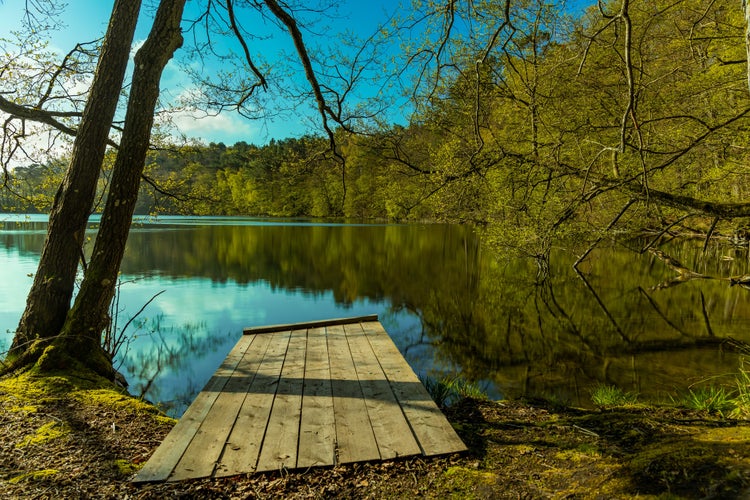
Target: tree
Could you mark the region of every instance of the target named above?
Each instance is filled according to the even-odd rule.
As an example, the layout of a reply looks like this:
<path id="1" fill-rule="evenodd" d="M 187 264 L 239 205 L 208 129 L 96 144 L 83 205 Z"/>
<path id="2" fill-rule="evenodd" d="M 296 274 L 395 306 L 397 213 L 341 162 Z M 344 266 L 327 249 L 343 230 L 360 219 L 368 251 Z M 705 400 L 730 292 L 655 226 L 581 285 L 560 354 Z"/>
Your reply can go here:
<path id="1" fill-rule="evenodd" d="M 572 47 L 582 54 L 579 70 L 568 81 L 578 81 L 580 100 L 575 108 L 591 111 L 571 113 L 568 143 L 577 147 L 560 155 L 556 171 L 571 174 L 587 183 L 580 189 L 587 194 L 583 209 L 591 203 L 609 204 L 608 217 L 615 217 L 625 205 L 654 217 L 654 222 L 670 225 L 685 217 L 711 217 L 715 220 L 744 217 L 750 214 L 742 189 L 733 192 L 726 189 L 734 179 L 741 183 L 746 157 L 743 146 L 739 148 L 737 132 L 746 126 L 750 109 L 746 93 L 738 93 L 744 79 L 735 61 L 741 46 L 730 41 L 739 35 L 739 11 L 726 8 L 726 3 L 685 0 L 676 3 L 664 2 L 639 3 L 626 1 L 602 3 L 589 16 Z M 587 95 L 582 89 L 595 90 Z"/>
<path id="2" fill-rule="evenodd" d="M 110 304 L 115 292 L 116 283 L 135 206 L 149 142 L 159 90 L 161 72 L 183 42 L 180 26 L 185 0 L 161 0 L 150 34 L 144 44 L 137 52 L 134 61 L 135 68 L 122 137 L 109 188 L 107 202 L 104 209 L 91 260 L 87 268 L 73 307 L 68 314 L 60 335 L 52 344 L 69 358 L 81 360 L 81 353 L 87 353 L 88 358 L 83 360 L 85 365 L 104 375 L 111 375 L 111 360 L 97 357 L 96 353 L 101 353 L 101 334 L 110 322 L 109 314 Z M 61 362 L 58 354 L 55 363 Z"/>
<path id="3" fill-rule="evenodd" d="M 62 327 L 70 305 L 83 244 L 85 228 L 95 195 L 97 183 L 110 131 L 124 77 L 141 1 L 117 0 L 114 5 L 91 90 L 76 136 L 70 163 L 64 179 L 57 192 L 50 215 L 47 235 L 27 303 L 12 344 L 11 353 L 18 355 L 27 352 L 34 352 L 30 344 L 39 338 L 48 339 L 57 335 Z"/>
<path id="4" fill-rule="evenodd" d="M 13 343 L 12 351 L 17 357 L 11 369 L 38 361 L 41 369 L 65 368 L 76 362 L 105 376 L 113 375 L 111 362 L 101 348 L 101 335 L 109 321 L 108 313 L 135 206 L 149 142 L 162 71 L 182 42 L 180 24 L 186 0 L 161 0 L 148 39 L 135 56 L 135 68 L 124 128 L 108 191 L 107 201 L 90 265 L 85 270 L 81 289 L 72 308 L 68 311 L 86 222 L 91 209 L 108 134 L 118 96 L 138 9 L 133 9 L 134 3 L 121 0 L 116 3 L 87 106 L 73 151 L 73 159 L 56 200 L 35 283 Z M 327 123 L 340 120 L 327 105 L 302 38 L 302 34 L 293 16 L 274 0 L 263 1 L 291 36 L 315 98 L 324 128 L 328 131 L 331 145 L 335 150 L 334 136 Z M 234 15 L 234 0 L 227 0 L 225 5 L 229 23 L 245 51 L 246 61 L 262 87 L 265 80 L 253 64 Z M 111 74 L 109 63 L 121 62 L 114 70 L 120 81 L 105 81 Z M 92 137 L 98 138 L 99 149 L 89 151 L 80 144 L 88 145 Z M 112 56 L 108 43 L 113 39 L 123 42 Z M 97 121 L 96 110 L 102 112 L 103 121 Z M 117 32 L 123 26 L 130 30 L 126 33 Z"/>
<path id="5" fill-rule="evenodd" d="M 518 240 L 539 240 L 540 246 L 533 254 L 544 254 L 555 236 L 613 227 L 631 213 L 640 221 L 667 226 L 689 217 L 732 219 L 750 215 L 746 196 L 744 131 L 750 115 L 746 93 L 738 94 L 741 75 L 737 63 L 740 21 L 739 11 L 723 2 L 695 0 L 640 2 L 624 0 L 600 1 L 573 24 L 560 15 L 559 3 L 536 0 L 511 0 L 498 3 L 415 2 L 419 14 L 402 22 L 400 30 L 410 35 L 417 31 L 423 43 L 405 54 L 402 67 L 417 75 L 414 119 L 404 134 L 391 140 L 395 153 L 390 156 L 414 173 L 444 180 L 421 199 L 439 199 L 444 192 L 485 193 L 489 196 L 480 209 L 486 221 L 498 228 L 498 240 L 507 239 L 508 229 L 517 231 Z M 418 136 L 414 148 L 403 147 L 410 134 Z M 459 213 L 472 207 L 457 206 Z M 451 202 L 462 198 L 448 195 Z"/>

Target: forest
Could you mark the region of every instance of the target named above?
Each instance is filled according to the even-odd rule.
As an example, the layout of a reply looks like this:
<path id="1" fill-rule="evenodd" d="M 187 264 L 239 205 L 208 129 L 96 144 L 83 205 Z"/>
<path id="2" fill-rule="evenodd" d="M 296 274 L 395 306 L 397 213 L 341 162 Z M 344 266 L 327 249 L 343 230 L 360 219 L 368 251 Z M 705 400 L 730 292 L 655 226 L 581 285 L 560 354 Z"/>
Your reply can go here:
<path id="1" fill-rule="evenodd" d="M 433 52 L 433 73 L 413 85 L 413 112 L 404 124 L 342 121 L 330 133 L 273 140 L 264 145 L 154 141 L 148 154 L 135 212 L 139 214 L 201 214 L 443 221 L 466 222 L 488 227 L 497 243 L 521 248 L 532 255 L 546 254 L 554 238 L 585 234 L 592 239 L 606 229 L 613 231 L 677 225 L 741 234 L 742 217 L 750 215 L 748 169 L 750 95 L 746 78 L 743 12 L 732 1 L 631 1 L 625 10 L 615 1 L 593 6 L 576 18 L 546 1 L 512 2 L 512 35 L 500 35 L 494 45 L 482 47 L 485 39 L 456 36 L 450 40 L 450 56 Z M 68 161 L 58 157 L 44 164 L 28 164 L 6 172 L 0 203 L 6 212 L 48 212 Z M 474 33 L 491 33 L 503 6 L 488 2 L 472 20 Z M 102 210 L 115 150 L 106 155 L 94 211 Z"/>

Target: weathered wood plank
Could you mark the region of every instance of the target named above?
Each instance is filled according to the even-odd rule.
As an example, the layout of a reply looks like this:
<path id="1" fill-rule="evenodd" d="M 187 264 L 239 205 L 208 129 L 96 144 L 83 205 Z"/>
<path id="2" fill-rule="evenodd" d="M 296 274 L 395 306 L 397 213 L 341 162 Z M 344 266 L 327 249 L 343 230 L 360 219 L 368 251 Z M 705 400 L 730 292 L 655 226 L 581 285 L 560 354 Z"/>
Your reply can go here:
<path id="1" fill-rule="evenodd" d="M 378 460 L 380 456 L 365 402 L 354 365 L 346 336 L 342 325 L 326 327 L 327 332 L 329 359 L 338 455 L 338 463 L 345 463 Z"/>
<path id="2" fill-rule="evenodd" d="M 278 331 L 283 331 L 297 329 L 305 329 L 320 328 L 328 326 L 356 323 L 364 321 L 377 321 L 377 315 L 366 315 L 357 317 L 339 318 L 290 324 L 283 324 L 244 328 L 243 333 L 247 335 L 251 334 L 270 333 Z"/>
<path id="3" fill-rule="evenodd" d="M 225 448 L 214 475 L 217 477 L 234 475 L 254 471 L 256 466 L 279 383 L 279 379 L 286 354 L 291 332 L 279 332 L 269 336 L 269 345 L 265 355 L 250 386 L 246 390 L 246 397 L 236 417 L 232 431 L 227 440 Z"/>
<path id="4" fill-rule="evenodd" d="M 190 478 L 205 477 L 211 476 L 222 452 L 229 434 L 255 374 L 267 348 L 269 339 L 258 338 L 251 345 L 239 363 L 211 408 L 182 458 L 175 467 L 168 481 L 177 481 Z"/>
<path id="5" fill-rule="evenodd" d="M 319 465 L 330 465 L 335 463 L 335 438 L 334 417 L 327 345 L 324 328 L 313 328 L 308 331 L 308 336 L 305 373 L 297 464 L 298 468 L 304 468 Z"/>
<path id="6" fill-rule="evenodd" d="M 292 331 L 275 400 L 264 439 L 257 466 L 256 471 L 279 470 L 283 468 L 295 468 L 297 460 L 297 449 L 299 437 L 299 430 L 302 407 L 302 396 L 305 366 L 305 355 L 307 339 L 307 330 L 302 329 Z"/>
<path id="7" fill-rule="evenodd" d="M 363 325 L 365 332 L 409 423 L 424 455 L 430 456 L 465 451 L 466 447 L 445 417 L 431 398 L 424 387 L 379 322 L 371 322 Z"/>
<path id="8" fill-rule="evenodd" d="M 381 459 L 387 459 L 422 454 L 419 446 L 371 346 L 361 324 L 353 324 L 344 327 L 353 361 L 362 390 Z"/>
<path id="9" fill-rule="evenodd" d="M 225 476 L 262 470 L 289 469 L 423 454 L 428 456 L 463 451 L 465 447 L 375 316 L 311 323 L 328 325 L 311 328 L 295 326 L 281 331 L 268 331 L 269 335 L 244 335 L 216 373 L 134 480 L 138 482 L 187 479 L 211 476 Z"/>
<path id="10" fill-rule="evenodd" d="M 133 480 L 135 482 L 152 482 L 163 481 L 167 479 L 194 437 L 205 417 L 234 370 L 253 341 L 253 337 L 243 336 L 233 348 L 215 373 L 207 383 L 202 391 L 188 408 Z"/>

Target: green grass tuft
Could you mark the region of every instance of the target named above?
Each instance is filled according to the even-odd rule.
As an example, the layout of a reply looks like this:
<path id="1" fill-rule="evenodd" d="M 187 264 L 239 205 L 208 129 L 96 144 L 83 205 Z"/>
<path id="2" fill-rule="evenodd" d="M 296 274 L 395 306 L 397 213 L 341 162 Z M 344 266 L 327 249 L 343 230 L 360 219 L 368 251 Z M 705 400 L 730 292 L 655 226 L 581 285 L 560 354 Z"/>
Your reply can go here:
<path id="1" fill-rule="evenodd" d="M 636 404 L 638 397 L 635 393 L 623 390 L 615 386 L 609 385 L 599 385 L 591 391 L 591 399 L 594 404 L 599 407 L 605 407 L 626 406 Z"/>
<path id="2" fill-rule="evenodd" d="M 723 387 L 719 386 L 708 386 L 693 390 L 691 389 L 674 403 L 690 409 L 712 413 L 717 413 L 721 415 L 734 409 L 735 405 L 733 402 L 732 394 Z"/>
<path id="3" fill-rule="evenodd" d="M 466 398 L 481 399 L 487 399 L 487 395 L 476 383 L 468 381 L 458 376 L 444 376 L 440 378 L 435 378 L 427 376 L 419 378 L 427 390 L 431 397 L 439 407 L 444 408 Z"/>
<path id="4" fill-rule="evenodd" d="M 743 356 L 740 360 L 738 372 L 736 376 L 736 391 L 735 396 L 732 401 L 734 407 L 729 415 L 734 418 L 746 418 L 750 417 L 750 372 L 746 365 L 747 361 Z"/>

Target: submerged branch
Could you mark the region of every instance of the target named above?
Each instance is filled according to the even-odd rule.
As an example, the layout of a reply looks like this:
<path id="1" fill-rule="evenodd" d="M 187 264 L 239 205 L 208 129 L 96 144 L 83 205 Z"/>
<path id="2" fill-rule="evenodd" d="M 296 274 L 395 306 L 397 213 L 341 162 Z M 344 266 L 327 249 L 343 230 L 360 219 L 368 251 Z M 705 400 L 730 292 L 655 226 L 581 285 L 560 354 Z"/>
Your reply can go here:
<path id="1" fill-rule="evenodd" d="M 697 279 L 729 281 L 730 286 L 738 285 L 746 289 L 750 289 L 750 275 L 746 275 L 725 277 L 719 277 L 707 275 L 693 271 L 662 251 L 657 249 L 648 249 L 652 254 L 660 260 L 668 267 L 677 272 L 677 276 L 669 281 L 663 282 L 651 287 L 652 290 L 667 288 Z"/>
<path id="2" fill-rule="evenodd" d="M 636 200 L 631 198 L 616 216 L 610 223 L 605 230 L 603 234 L 607 234 L 614 226 L 617 222 L 626 212 L 632 205 Z M 580 263 L 583 262 L 590 253 L 604 238 L 604 236 L 599 236 L 581 256 L 577 259 L 573 265 L 574 268 L 577 269 Z"/>
<path id="3" fill-rule="evenodd" d="M 686 337 L 693 337 L 689 334 L 683 330 L 670 320 L 653 299 L 643 288 L 639 286 L 638 289 L 641 293 L 647 300 L 656 313 L 672 328 L 683 336 Z"/>
<path id="4" fill-rule="evenodd" d="M 609 310 L 600 297 L 582 273 L 578 269 L 574 269 L 576 273 L 584 283 L 587 289 L 593 296 L 595 300 L 611 323 L 612 324 L 622 340 L 629 344 L 631 341 L 625 334 Z"/>
<path id="5" fill-rule="evenodd" d="M 702 313 L 708 336 L 715 337 L 715 335 L 710 323 L 709 315 L 707 310 L 705 297 L 702 290 L 700 294 L 701 299 Z"/>
<path id="6" fill-rule="evenodd" d="M 664 263 L 667 267 L 677 272 L 677 276 L 671 280 L 663 282 L 651 287 L 651 290 L 664 289 L 697 279 L 717 279 L 717 278 L 699 273 L 693 271 L 662 251 L 657 249 L 649 248 L 648 251 L 658 259 Z"/>

